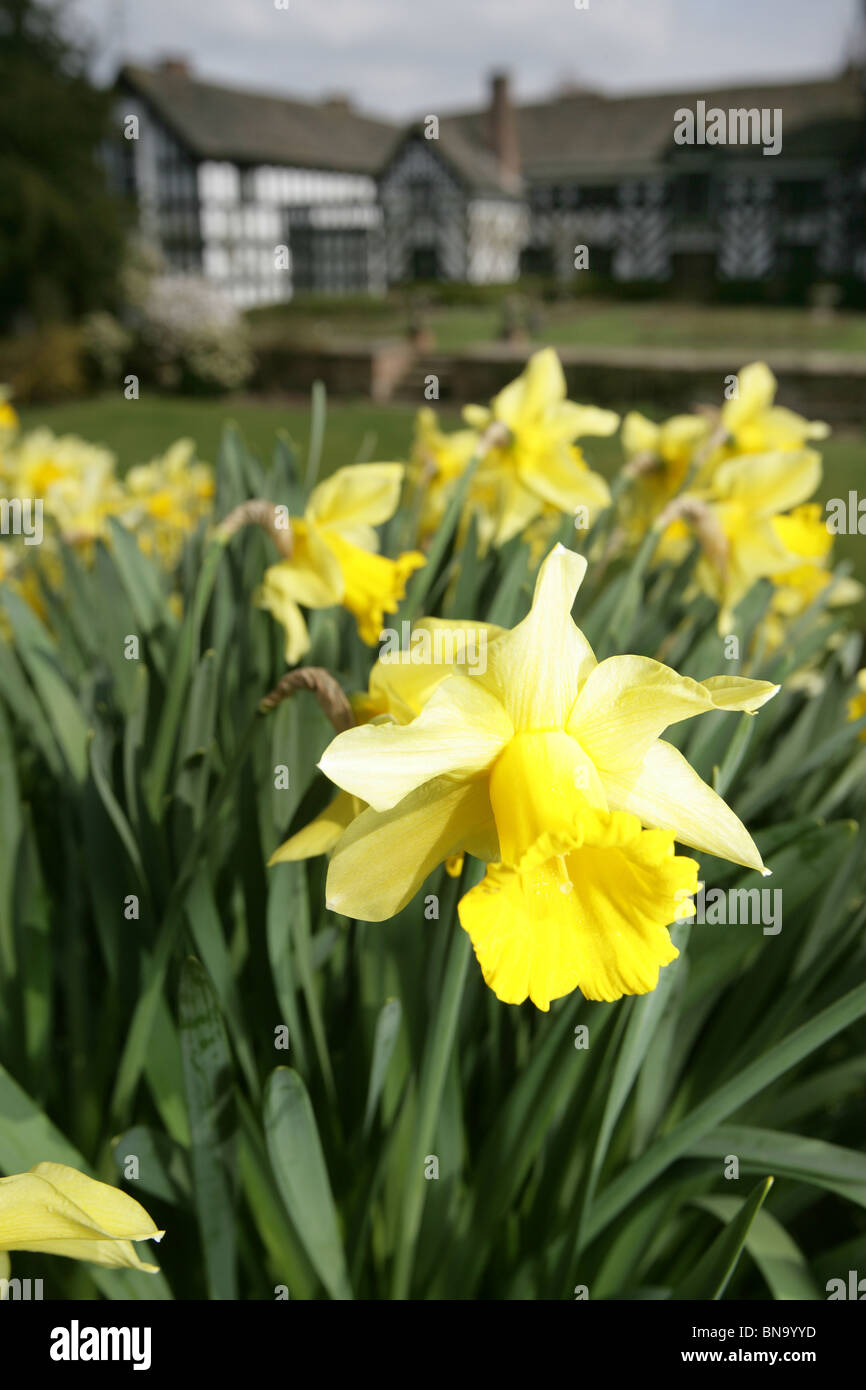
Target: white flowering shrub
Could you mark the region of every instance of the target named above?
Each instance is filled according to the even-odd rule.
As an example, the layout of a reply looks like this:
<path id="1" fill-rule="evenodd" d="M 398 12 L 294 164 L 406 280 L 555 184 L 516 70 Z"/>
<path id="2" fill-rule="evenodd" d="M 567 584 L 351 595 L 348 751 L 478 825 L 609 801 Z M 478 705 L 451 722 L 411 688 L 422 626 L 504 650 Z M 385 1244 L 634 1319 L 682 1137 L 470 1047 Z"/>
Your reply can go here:
<path id="1" fill-rule="evenodd" d="M 170 274 L 153 278 L 136 314 L 138 335 L 154 376 L 161 386 L 171 389 L 229 391 L 241 387 L 251 373 L 253 361 L 245 323 L 233 304 L 219 289 L 198 276 Z"/>

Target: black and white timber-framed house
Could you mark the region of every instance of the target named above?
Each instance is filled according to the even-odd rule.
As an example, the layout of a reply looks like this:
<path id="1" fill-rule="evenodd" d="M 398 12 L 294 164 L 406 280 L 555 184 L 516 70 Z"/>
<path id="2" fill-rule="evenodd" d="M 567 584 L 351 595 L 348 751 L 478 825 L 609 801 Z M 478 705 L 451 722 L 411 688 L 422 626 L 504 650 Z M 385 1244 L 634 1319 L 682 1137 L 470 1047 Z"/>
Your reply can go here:
<path id="1" fill-rule="evenodd" d="M 576 247 L 587 246 L 589 271 L 618 281 L 669 282 L 700 292 L 714 282 L 866 281 L 866 89 L 861 68 L 853 64 L 835 78 L 708 91 L 615 97 L 578 89 L 530 105 L 512 105 L 505 76 L 494 76 L 487 109 L 423 118 L 405 128 L 360 114 L 342 97 L 311 104 L 197 81 L 182 62 L 171 59 L 158 68 L 122 67 L 115 87 L 118 126 L 127 131 L 134 115 L 135 138 L 120 139 L 112 160 L 116 179 L 137 201 L 142 232 L 160 248 L 171 270 L 203 273 L 245 306 L 289 299 L 297 291 L 378 293 L 391 285 L 432 279 L 505 284 L 528 272 L 567 280 L 575 274 Z M 707 111 L 781 114 L 781 150 L 767 155 L 761 143 L 677 143 L 676 112 Z"/>

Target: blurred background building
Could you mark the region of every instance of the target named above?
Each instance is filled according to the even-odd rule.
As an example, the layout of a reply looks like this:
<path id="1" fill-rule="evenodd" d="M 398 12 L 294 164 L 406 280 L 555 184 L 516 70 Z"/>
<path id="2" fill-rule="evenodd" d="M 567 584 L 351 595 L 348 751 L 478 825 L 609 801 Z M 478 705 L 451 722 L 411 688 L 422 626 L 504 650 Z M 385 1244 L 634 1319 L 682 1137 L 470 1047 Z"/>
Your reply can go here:
<path id="1" fill-rule="evenodd" d="M 493 75 L 487 107 L 439 117 L 427 115 L 404 127 L 361 115 L 345 97 L 307 103 L 201 81 L 183 60 L 172 58 L 153 68 L 124 65 L 114 86 L 117 138 L 110 153 L 114 183 L 135 200 L 141 229 L 173 270 L 203 273 L 245 307 L 287 299 L 295 292 L 381 292 L 390 285 L 439 280 L 506 284 L 527 273 L 569 280 L 583 245 L 595 276 L 615 282 L 671 282 L 697 297 L 715 282 L 784 282 L 797 291 L 826 278 L 842 282 L 866 280 L 866 90 L 862 63 L 854 60 L 833 79 L 627 96 L 576 89 L 530 105 L 513 103 L 506 73 Z M 761 113 L 781 112 L 781 150 L 770 156 L 760 144 L 676 144 L 676 112 L 700 104 L 760 120 Z"/>

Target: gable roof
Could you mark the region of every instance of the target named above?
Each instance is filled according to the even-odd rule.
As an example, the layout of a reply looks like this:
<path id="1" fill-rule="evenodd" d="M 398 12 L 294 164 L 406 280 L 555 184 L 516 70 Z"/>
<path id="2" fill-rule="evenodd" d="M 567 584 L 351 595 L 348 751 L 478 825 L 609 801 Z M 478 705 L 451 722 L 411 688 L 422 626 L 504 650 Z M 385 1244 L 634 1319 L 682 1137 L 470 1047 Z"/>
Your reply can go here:
<path id="1" fill-rule="evenodd" d="M 360 115 L 346 104 L 301 102 L 281 96 L 262 94 L 200 81 L 184 73 L 125 64 L 118 75 L 117 86 L 141 95 L 192 155 L 202 159 L 228 160 L 242 164 L 273 164 L 376 174 L 394 143 L 399 128 L 383 121 Z"/>
<path id="2" fill-rule="evenodd" d="M 602 177 L 656 167 L 673 148 L 674 112 L 681 107 L 694 108 L 699 99 L 709 107 L 783 109 L 783 154 L 789 136 L 823 124 L 852 124 L 864 121 L 864 95 L 858 76 L 851 68 L 836 77 L 818 81 L 757 84 L 720 89 L 617 96 L 582 91 L 548 100 L 514 107 L 523 174 L 530 178 L 580 175 L 585 178 Z M 441 121 L 458 130 L 467 142 L 479 148 L 487 148 L 487 111 L 483 109 L 453 115 Z M 821 153 L 833 152 L 836 143 L 825 139 Z"/>
<path id="3" fill-rule="evenodd" d="M 425 121 L 416 121 L 407 128 L 392 150 L 382 175 L 386 176 L 389 167 L 397 160 L 407 145 L 423 140 L 424 146 L 446 163 L 466 190 L 473 194 L 512 198 L 520 198 L 524 184 L 520 177 L 501 170 L 497 160 L 489 150 L 467 138 L 458 124 L 444 117 L 439 123 L 438 139 L 425 139 Z"/>

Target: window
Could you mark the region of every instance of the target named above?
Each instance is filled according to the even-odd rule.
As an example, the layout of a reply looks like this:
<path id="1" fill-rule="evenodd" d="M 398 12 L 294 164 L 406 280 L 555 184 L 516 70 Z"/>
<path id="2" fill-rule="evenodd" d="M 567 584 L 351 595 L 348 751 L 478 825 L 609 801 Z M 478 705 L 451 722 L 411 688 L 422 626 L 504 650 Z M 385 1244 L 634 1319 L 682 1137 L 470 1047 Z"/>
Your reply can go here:
<path id="1" fill-rule="evenodd" d="M 547 211 L 551 206 L 551 195 L 552 191 L 550 187 L 545 185 L 532 185 L 529 191 L 529 204 L 531 212 L 538 213 Z"/>
<path id="2" fill-rule="evenodd" d="M 428 178 L 416 178 L 408 181 L 408 191 L 412 216 L 428 216 L 434 213 L 436 206 L 435 191 L 433 181 Z"/>
<path id="3" fill-rule="evenodd" d="M 594 209 L 615 209 L 619 207 L 619 191 L 617 185 L 602 185 L 598 186 L 587 186 L 579 188 L 579 204 L 581 208 Z"/>
<path id="4" fill-rule="evenodd" d="M 824 199 L 822 183 L 820 179 L 803 179 L 801 180 L 781 180 L 775 184 L 775 203 L 780 214 L 790 216 L 812 212 L 823 207 Z"/>
<path id="5" fill-rule="evenodd" d="M 681 175 L 677 180 L 674 189 L 674 212 L 677 217 L 689 219 L 702 219 L 708 217 L 710 212 L 710 174 L 702 172 Z"/>
<path id="6" fill-rule="evenodd" d="M 353 228 L 313 228 L 306 225 L 292 228 L 290 244 L 292 260 L 294 288 L 299 291 L 337 292 L 368 288 L 368 241 L 366 229 Z"/>
<path id="7" fill-rule="evenodd" d="M 417 247 L 412 249 L 410 277 L 414 281 L 431 281 L 440 279 L 440 270 L 438 253 L 436 247 Z"/>
<path id="8" fill-rule="evenodd" d="M 527 246 L 522 249 L 520 256 L 520 274 L 525 275 L 550 276 L 554 273 L 554 264 L 552 251 L 550 245 L 541 245 L 539 246 Z"/>

